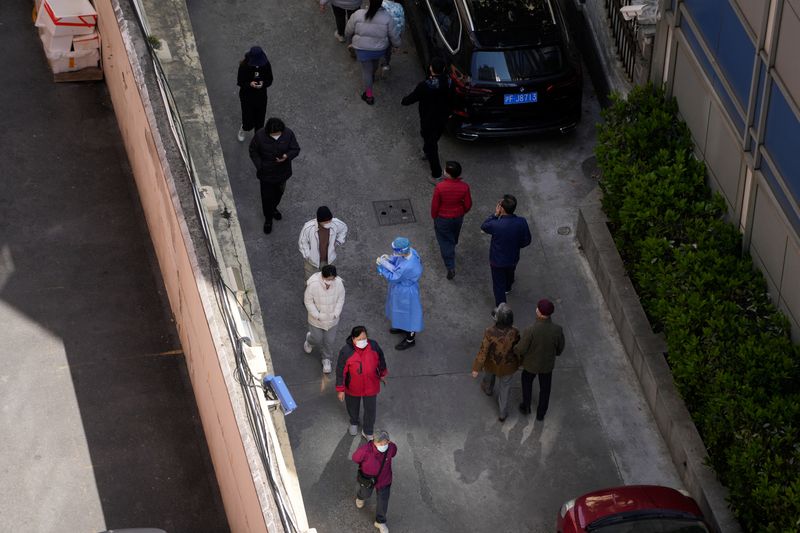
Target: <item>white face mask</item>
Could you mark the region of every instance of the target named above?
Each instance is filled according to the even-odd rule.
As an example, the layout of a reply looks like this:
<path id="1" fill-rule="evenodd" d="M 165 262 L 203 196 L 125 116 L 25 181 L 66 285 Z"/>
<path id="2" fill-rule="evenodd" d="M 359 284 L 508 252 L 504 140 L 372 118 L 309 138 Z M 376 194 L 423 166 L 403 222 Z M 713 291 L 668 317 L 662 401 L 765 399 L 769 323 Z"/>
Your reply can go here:
<path id="1" fill-rule="evenodd" d="M 384 453 L 388 450 L 389 445 L 387 442 L 386 444 L 380 445 L 376 445 L 376 448 L 379 452 Z"/>
<path id="2" fill-rule="evenodd" d="M 362 339 L 360 340 L 356 340 L 355 342 L 355 346 L 360 349 L 362 349 L 366 348 L 368 344 L 368 340 L 366 339 Z"/>
<path id="3" fill-rule="evenodd" d="M 325 229 L 329 229 L 331 226 L 332 225 L 331 222 L 324 222 L 326 223 L 321 223 L 320 226 Z"/>
<path id="4" fill-rule="evenodd" d="M 270 134 L 270 137 L 276 140 L 281 137 L 281 133 L 272 133 L 274 134 Z"/>

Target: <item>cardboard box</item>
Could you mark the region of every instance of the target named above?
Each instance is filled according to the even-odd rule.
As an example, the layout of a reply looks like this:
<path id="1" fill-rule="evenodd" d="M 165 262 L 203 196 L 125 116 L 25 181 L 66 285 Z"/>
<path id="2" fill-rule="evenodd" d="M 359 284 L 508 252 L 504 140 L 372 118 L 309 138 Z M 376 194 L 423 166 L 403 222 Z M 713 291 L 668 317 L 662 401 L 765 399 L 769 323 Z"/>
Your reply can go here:
<path id="1" fill-rule="evenodd" d="M 99 32 L 95 32 L 85 35 L 80 35 L 72 36 L 72 46 L 75 51 L 82 50 L 100 49 L 101 40 Z"/>
<path id="2" fill-rule="evenodd" d="M 97 67 L 100 59 L 99 50 L 93 49 L 91 50 L 83 50 L 53 54 L 47 56 L 53 73 L 56 74 L 75 71 L 90 67 Z"/>
<path id="3" fill-rule="evenodd" d="M 97 14 L 89 0 L 42 0 L 35 25 L 43 29 L 48 33 L 55 36 L 92 34 L 95 30 L 97 19 Z"/>

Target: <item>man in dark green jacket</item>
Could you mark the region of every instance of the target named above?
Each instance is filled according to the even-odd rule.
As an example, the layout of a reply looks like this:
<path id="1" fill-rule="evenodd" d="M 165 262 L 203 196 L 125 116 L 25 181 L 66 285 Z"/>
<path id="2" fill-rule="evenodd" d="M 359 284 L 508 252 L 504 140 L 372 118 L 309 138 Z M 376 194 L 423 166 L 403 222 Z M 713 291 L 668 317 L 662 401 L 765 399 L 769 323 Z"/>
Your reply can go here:
<path id="1" fill-rule="evenodd" d="M 514 349 L 515 354 L 521 358 L 523 368 L 522 377 L 522 386 L 523 400 L 519 407 L 521 412 L 526 415 L 531 414 L 531 401 L 533 380 L 538 374 L 540 388 L 536 419 L 542 421 L 548 409 L 552 378 L 552 373 L 555 363 L 555 358 L 562 353 L 565 343 L 562 327 L 552 322 L 550 317 L 554 311 L 554 305 L 549 299 L 543 299 L 538 302 L 536 310 L 536 322 L 523 331 L 519 342 Z"/>

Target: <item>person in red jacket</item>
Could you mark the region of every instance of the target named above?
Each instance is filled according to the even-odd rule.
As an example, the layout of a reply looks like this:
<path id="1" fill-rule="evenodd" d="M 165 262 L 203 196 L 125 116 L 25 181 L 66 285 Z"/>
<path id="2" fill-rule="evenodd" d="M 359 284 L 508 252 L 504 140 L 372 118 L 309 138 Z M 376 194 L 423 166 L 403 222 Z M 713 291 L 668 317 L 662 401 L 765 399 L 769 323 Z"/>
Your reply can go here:
<path id="1" fill-rule="evenodd" d="M 353 436 L 357 435 L 359 422 L 360 407 L 363 400 L 364 410 L 362 436 L 368 440 L 372 441 L 376 410 L 377 396 L 380 391 L 381 383 L 385 383 L 384 379 L 388 372 L 385 361 L 384 353 L 376 341 L 368 339 L 366 327 L 362 326 L 357 326 L 352 329 L 344 347 L 339 351 L 336 373 L 336 388 L 338 399 L 345 402 L 350 421 L 349 434 Z"/>
<path id="2" fill-rule="evenodd" d="M 444 179 L 437 184 L 434 190 L 431 205 L 431 216 L 434 221 L 434 230 L 447 271 L 447 279 L 452 280 L 455 275 L 455 248 L 458 242 L 464 216 L 471 208 L 472 202 L 469 185 L 461 179 L 462 166 L 456 161 L 448 161 L 445 166 Z"/>
<path id="3" fill-rule="evenodd" d="M 359 469 L 364 476 L 375 478 L 374 487 L 376 494 L 376 515 L 374 526 L 382 533 L 388 533 L 388 529 L 386 517 L 392 480 L 392 458 L 397 454 L 397 446 L 390 441 L 389 433 L 384 430 L 378 430 L 375 435 L 375 439 L 360 446 L 352 455 L 352 460 L 359 465 Z M 360 509 L 364 507 L 365 501 L 371 496 L 373 489 L 361 485 L 358 491 L 355 502 L 356 507 Z"/>

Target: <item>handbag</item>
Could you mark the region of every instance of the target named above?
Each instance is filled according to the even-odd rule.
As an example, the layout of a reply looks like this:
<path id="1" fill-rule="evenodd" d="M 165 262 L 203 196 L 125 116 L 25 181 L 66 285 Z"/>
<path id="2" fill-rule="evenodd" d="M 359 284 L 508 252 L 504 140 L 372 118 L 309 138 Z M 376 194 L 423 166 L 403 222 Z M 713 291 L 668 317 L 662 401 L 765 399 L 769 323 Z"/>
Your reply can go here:
<path id="1" fill-rule="evenodd" d="M 361 465 L 359 465 L 357 476 L 357 480 L 359 485 L 364 488 L 371 489 L 374 487 L 381 472 L 385 463 L 388 453 L 388 449 L 387 451 L 383 453 L 383 458 L 379 470 L 375 476 L 366 476 L 361 469 Z"/>

